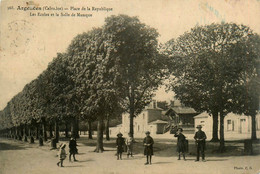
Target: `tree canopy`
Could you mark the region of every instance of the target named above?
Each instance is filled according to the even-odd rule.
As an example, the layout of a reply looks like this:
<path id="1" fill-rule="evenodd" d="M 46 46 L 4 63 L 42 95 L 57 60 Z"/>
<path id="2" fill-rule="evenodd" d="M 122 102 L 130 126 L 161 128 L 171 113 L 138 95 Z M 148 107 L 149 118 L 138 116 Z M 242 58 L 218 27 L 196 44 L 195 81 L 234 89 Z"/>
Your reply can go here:
<path id="1" fill-rule="evenodd" d="M 216 115 L 220 114 L 220 146 L 221 152 L 224 148 L 224 133 L 223 120 L 225 115 L 230 112 L 236 112 L 238 109 L 238 101 L 237 96 L 246 91 L 241 91 L 241 85 L 246 85 L 243 81 L 245 74 L 249 77 L 255 70 L 255 62 L 260 59 L 255 50 L 256 48 L 254 44 L 249 44 L 249 42 L 253 42 L 255 35 L 251 29 L 247 26 L 230 23 L 223 23 L 221 24 L 213 24 L 205 26 L 197 26 L 191 29 L 192 30 L 182 35 L 176 40 L 172 40 L 166 43 L 165 48 L 165 54 L 171 58 L 170 70 L 173 78 L 171 83 L 172 89 L 175 93 L 177 98 L 186 105 L 192 107 L 198 111 L 206 111 Z"/>

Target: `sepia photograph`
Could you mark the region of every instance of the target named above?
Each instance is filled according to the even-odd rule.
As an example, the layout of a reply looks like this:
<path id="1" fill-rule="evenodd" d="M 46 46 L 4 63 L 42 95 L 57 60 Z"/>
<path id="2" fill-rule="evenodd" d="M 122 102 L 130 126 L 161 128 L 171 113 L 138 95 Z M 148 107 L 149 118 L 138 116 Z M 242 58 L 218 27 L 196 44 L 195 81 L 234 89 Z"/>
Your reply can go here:
<path id="1" fill-rule="evenodd" d="M 74 0 L 0 0 L 0 174 L 146 174 L 260 174 L 260 5 L 260 0 Z"/>

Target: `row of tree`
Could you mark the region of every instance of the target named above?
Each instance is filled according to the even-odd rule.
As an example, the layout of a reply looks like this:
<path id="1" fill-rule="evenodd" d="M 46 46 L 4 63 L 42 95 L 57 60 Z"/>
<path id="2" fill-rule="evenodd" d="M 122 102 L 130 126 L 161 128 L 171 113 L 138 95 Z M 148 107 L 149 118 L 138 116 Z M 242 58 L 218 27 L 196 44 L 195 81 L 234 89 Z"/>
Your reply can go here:
<path id="1" fill-rule="evenodd" d="M 97 121 L 97 143 L 96 152 L 103 151 L 103 125 L 104 120 L 109 121 L 111 118 L 120 116 L 124 112 L 130 113 L 130 133 L 133 133 L 133 118 L 150 102 L 154 92 L 161 83 L 164 76 L 166 66 L 163 61 L 163 57 L 159 54 L 157 38 L 159 34 L 156 30 L 142 23 L 135 17 L 130 17 L 123 15 L 107 17 L 105 23 L 101 28 L 95 28 L 86 33 L 80 34 L 74 38 L 65 53 L 58 53 L 57 57 L 50 63 L 48 67 L 37 79 L 26 85 L 22 92 L 16 95 L 2 112 L 1 120 L 2 129 L 20 128 L 24 125 L 33 125 L 40 122 L 43 126 L 43 136 L 46 137 L 45 124 L 55 123 L 56 138 L 58 141 L 58 126 L 61 121 L 68 120 L 75 122 L 80 119 L 88 120 L 88 122 Z M 74 131 L 73 136 L 78 131 Z"/>
<path id="2" fill-rule="evenodd" d="M 98 131 L 96 152 L 103 151 L 103 125 L 105 119 L 108 130 L 110 119 L 120 116 L 124 112 L 128 112 L 130 121 L 129 129 L 131 134 L 134 135 L 133 120 L 152 99 L 154 92 L 165 79 L 169 79 L 169 89 L 173 90 L 182 103 L 193 108 L 199 112 L 206 111 L 213 115 L 213 141 L 218 141 L 218 115 L 220 115 L 220 150 L 224 151 L 224 116 L 231 112 L 252 116 L 252 138 L 256 139 L 255 128 L 255 117 L 259 108 L 259 65 L 260 41 L 259 36 L 246 26 L 226 23 L 203 26 L 196 26 L 176 39 L 172 39 L 165 44 L 159 46 L 157 39 L 159 35 L 156 30 L 140 22 L 137 18 L 124 15 L 106 17 L 105 24 L 101 27 L 79 35 L 74 38 L 65 53 L 59 53 L 40 76 L 24 87 L 23 91 L 16 95 L 0 113 L 1 129 L 13 132 L 22 131 L 25 136 L 28 129 L 40 123 L 42 128 L 41 134 L 46 139 L 46 124 L 55 127 L 55 136 L 58 141 L 59 123 L 72 122 L 72 135 L 77 136 L 77 126 L 78 120 L 86 120 L 90 126 L 93 121 L 98 121 L 97 129 Z"/>

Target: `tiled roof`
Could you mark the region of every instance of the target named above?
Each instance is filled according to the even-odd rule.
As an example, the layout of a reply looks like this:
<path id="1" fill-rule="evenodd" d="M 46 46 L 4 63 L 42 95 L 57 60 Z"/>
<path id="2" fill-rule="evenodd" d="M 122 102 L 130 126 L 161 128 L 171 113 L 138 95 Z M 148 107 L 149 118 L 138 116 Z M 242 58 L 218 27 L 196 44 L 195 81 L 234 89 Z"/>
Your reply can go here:
<path id="1" fill-rule="evenodd" d="M 193 117 L 194 118 L 205 118 L 209 117 L 209 114 L 206 112 L 204 112 L 200 114 Z"/>
<path id="2" fill-rule="evenodd" d="M 157 120 L 149 123 L 150 124 L 167 124 L 169 122 L 161 120 Z"/>
<path id="3" fill-rule="evenodd" d="M 143 110 L 162 110 L 160 111 L 164 110 L 158 107 L 156 108 L 146 108 Z"/>
<path id="4" fill-rule="evenodd" d="M 174 106 L 176 107 L 172 107 L 166 112 L 167 114 L 169 110 L 173 110 L 175 113 L 180 114 L 193 114 L 197 113 L 193 108 L 181 106 Z"/>

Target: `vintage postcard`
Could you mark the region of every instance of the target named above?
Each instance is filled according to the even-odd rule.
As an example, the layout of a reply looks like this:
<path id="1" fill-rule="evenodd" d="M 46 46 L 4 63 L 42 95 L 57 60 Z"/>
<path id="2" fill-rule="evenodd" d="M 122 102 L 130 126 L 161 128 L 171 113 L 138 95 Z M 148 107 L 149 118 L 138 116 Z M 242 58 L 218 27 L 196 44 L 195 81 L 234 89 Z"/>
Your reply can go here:
<path id="1" fill-rule="evenodd" d="M 221 0 L 215 1 L 205 0 L 24 0 L 0 0 L 0 174 L 88 173 L 95 174 L 218 174 L 260 174 L 260 103 L 260 0 Z"/>

